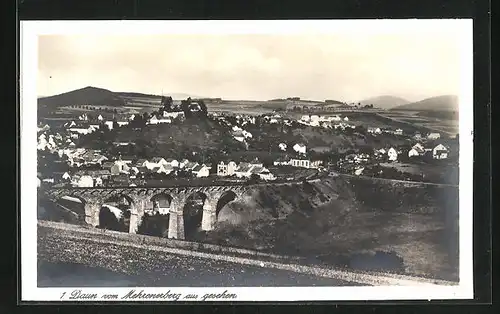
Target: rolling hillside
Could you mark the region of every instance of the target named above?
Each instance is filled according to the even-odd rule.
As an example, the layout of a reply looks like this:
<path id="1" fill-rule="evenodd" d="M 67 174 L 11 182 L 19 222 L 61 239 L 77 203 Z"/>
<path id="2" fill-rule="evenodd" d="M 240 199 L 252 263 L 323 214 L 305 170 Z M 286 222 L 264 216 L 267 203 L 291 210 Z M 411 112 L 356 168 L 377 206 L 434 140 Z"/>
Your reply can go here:
<path id="1" fill-rule="evenodd" d="M 410 102 L 403 98 L 387 95 L 382 95 L 384 96 L 380 96 L 367 99 L 361 101 L 359 102 L 363 105 L 368 105 L 373 104 L 375 108 L 376 107 L 384 109 L 390 109 L 399 106 L 404 105 L 409 103 Z"/>
<path id="2" fill-rule="evenodd" d="M 157 100 L 161 98 L 161 95 L 156 95 L 140 93 L 132 92 L 116 92 L 115 94 L 119 95 L 121 97 L 128 99 L 140 98 L 144 99 L 146 98 L 150 98 L 153 100 Z M 163 95 L 167 97 L 169 96 L 173 98 L 175 100 L 183 100 L 188 98 L 189 97 L 193 98 L 191 99 L 206 98 L 200 96 L 184 93 L 163 93 Z"/>
<path id="3" fill-rule="evenodd" d="M 440 96 L 428 98 L 417 102 L 401 105 L 390 109 L 394 110 L 398 110 L 421 111 L 458 111 L 458 96 L 452 95 L 444 95 Z"/>
<path id="4" fill-rule="evenodd" d="M 38 100 L 38 105 L 45 107 L 57 107 L 71 105 L 97 105 L 120 106 L 125 105 L 125 100 L 117 94 L 111 91 L 105 89 L 88 86 L 84 88 L 48 97 L 40 98 Z"/>
<path id="5" fill-rule="evenodd" d="M 119 107 L 138 100 L 159 101 L 162 96 L 132 92 L 115 92 L 105 89 L 89 86 L 84 88 L 48 97 L 38 97 L 38 105 L 42 107 L 51 108 L 55 108 L 63 106 L 80 105 L 93 105 L 97 106 L 102 105 Z M 201 98 L 201 97 L 193 95 L 181 93 L 165 93 L 165 96 L 170 96 L 176 100 L 181 100 L 189 97 L 194 98 Z"/>

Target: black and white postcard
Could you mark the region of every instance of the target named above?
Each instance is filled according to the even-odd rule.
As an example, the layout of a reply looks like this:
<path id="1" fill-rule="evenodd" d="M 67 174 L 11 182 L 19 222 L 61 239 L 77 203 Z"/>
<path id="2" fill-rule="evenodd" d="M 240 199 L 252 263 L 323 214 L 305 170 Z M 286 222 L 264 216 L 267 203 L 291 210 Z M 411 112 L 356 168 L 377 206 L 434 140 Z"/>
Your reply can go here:
<path id="1" fill-rule="evenodd" d="M 21 253 L 22 301 L 257 301 L 465 299 L 473 298 L 472 243 L 473 70 L 472 19 L 408 20 L 206 21 L 21 21 Z"/>

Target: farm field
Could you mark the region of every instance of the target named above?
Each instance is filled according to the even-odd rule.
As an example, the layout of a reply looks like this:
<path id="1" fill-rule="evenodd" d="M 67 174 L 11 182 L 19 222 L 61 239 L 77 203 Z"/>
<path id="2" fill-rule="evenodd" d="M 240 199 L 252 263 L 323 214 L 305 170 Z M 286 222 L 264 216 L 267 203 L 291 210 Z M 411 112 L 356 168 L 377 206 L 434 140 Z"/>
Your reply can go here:
<path id="1" fill-rule="evenodd" d="M 428 117 L 421 115 L 417 112 L 407 111 L 409 112 L 386 112 L 381 115 L 391 119 L 424 127 L 435 131 L 447 133 L 451 136 L 453 136 L 458 133 L 459 129 L 459 125 L 458 120 L 436 118 L 434 117 Z"/>

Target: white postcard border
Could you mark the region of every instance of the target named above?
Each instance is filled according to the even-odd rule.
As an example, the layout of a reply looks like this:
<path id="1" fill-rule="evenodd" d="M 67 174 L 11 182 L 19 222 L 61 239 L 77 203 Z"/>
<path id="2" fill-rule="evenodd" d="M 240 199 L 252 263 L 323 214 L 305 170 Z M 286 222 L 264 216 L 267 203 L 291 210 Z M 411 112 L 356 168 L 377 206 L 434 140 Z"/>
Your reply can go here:
<path id="1" fill-rule="evenodd" d="M 20 29 L 20 64 L 21 162 L 21 301 L 59 301 L 63 292 L 70 293 L 78 288 L 37 288 L 37 225 L 36 202 L 37 185 L 35 180 L 37 148 L 36 128 L 37 94 L 36 82 L 37 78 L 38 36 L 53 34 L 147 35 L 156 34 L 208 34 L 277 33 L 281 34 L 345 32 L 358 33 L 406 33 L 426 31 L 430 32 L 443 31 L 462 38 L 461 93 L 459 97 L 460 135 L 460 185 L 459 202 L 460 284 L 456 286 L 395 286 L 373 287 L 294 287 L 178 288 L 81 288 L 82 293 L 113 294 L 124 295 L 132 289 L 146 293 L 157 293 L 169 291 L 182 294 L 197 294 L 201 296 L 212 293 L 219 294 L 225 292 L 238 295 L 236 299 L 206 299 L 213 301 L 330 301 L 350 300 L 469 299 L 473 298 L 473 256 L 472 252 L 473 166 L 473 74 L 472 19 L 445 20 L 441 19 L 429 20 L 348 20 L 266 21 L 22 21 Z M 149 299 L 153 301 L 168 301 L 164 299 Z"/>

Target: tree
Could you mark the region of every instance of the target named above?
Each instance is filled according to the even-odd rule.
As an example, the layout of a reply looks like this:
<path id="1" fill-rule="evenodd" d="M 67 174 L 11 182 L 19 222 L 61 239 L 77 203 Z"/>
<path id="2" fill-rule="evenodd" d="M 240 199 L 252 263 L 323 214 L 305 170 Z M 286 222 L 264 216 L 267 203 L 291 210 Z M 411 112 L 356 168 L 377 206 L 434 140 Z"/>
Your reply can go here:
<path id="1" fill-rule="evenodd" d="M 162 96 L 161 101 L 161 106 L 160 108 L 165 111 L 170 112 L 172 111 L 173 100 L 171 96 L 167 97 Z"/>
<path id="2" fill-rule="evenodd" d="M 208 110 L 206 105 L 203 100 L 200 100 L 199 103 L 201 110 L 203 116 L 206 117 L 208 114 Z"/>
<path id="3" fill-rule="evenodd" d="M 181 110 L 183 111 L 186 118 L 190 118 L 191 116 L 190 106 L 191 104 L 191 98 L 186 99 L 188 100 L 182 100 L 181 103 Z"/>

